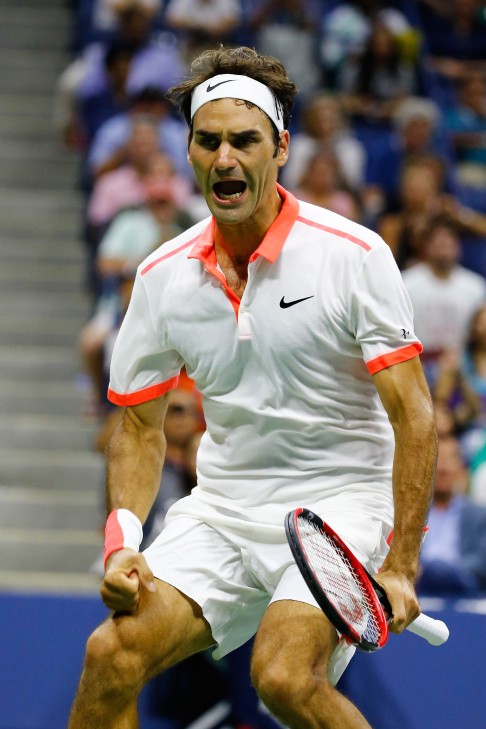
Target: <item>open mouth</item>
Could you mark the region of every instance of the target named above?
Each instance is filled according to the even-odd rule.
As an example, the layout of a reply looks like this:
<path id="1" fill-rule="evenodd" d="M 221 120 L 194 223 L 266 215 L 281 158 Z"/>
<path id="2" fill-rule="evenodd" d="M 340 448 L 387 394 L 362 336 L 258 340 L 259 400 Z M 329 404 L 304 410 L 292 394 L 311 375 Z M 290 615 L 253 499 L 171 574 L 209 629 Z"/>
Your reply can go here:
<path id="1" fill-rule="evenodd" d="M 213 188 L 213 192 L 218 199 L 222 201 L 234 201 L 239 199 L 244 193 L 247 187 L 246 182 L 239 180 L 228 180 L 214 183 Z"/>

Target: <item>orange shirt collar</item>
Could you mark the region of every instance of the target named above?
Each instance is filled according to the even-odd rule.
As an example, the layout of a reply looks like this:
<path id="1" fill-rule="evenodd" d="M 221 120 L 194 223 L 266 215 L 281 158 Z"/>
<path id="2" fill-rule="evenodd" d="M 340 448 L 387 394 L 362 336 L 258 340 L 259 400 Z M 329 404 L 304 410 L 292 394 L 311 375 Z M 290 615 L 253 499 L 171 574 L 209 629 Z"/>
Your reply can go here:
<path id="1" fill-rule="evenodd" d="M 277 190 L 284 202 L 278 215 L 268 230 L 263 240 L 250 258 L 250 262 L 254 261 L 258 256 L 262 256 L 272 264 L 276 261 L 299 212 L 299 205 L 297 199 L 277 183 Z M 214 239 L 215 221 L 214 216 L 207 228 L 203 231 L 190 251 L 187 257 L 200 259 L 204 264 L 212 266 L 216 265 L 216 256 L 214 248 Z"/>

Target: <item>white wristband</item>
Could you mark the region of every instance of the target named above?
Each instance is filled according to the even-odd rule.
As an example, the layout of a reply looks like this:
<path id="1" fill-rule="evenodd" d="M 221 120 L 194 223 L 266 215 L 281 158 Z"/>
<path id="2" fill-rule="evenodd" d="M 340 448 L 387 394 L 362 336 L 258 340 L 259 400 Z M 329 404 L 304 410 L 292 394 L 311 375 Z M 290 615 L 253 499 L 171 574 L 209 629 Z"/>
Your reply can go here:
<path id="1" fill-rule="evenodd" d="M 130 548 L 137 552 L 143 537 L 143 530 L 141 522 L 135 514 L 129 510 L 121 508 L 111 512 L 107 520 L 105 530 L 105 541 L 104 564 L 113 552 L 126 548 Z"/>

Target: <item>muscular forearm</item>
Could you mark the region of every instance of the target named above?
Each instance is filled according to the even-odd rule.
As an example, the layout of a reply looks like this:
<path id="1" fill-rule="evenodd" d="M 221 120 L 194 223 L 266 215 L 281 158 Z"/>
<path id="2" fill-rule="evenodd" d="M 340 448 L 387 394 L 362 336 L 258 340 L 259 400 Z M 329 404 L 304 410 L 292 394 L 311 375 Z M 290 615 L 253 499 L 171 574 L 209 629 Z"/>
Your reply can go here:
<path id="1" fill-rule="evenodd" d="M 423 528 L 426 523 L 434 482 L 437 448 L 434 416 L 430 408 L 430 412 L 424 414 L 423 409 L 414 417 L 409 417 L 395 425 L 395 439 L 396 443 L 393 473 L 393 489 L 395 513 L 393 538 L 390 550 L 383 567 L 403 574 L 413 582 L 418 570 L 420 548 L 423 536 Z"/>
<path id="2" fill-rule="evenodd" d="M 108 454 L 107 497 L 107 509 L 108 513 L 118 508 L 126 508 L 133 512 L 143 523 L 147 517 L 158 491 L 165 452 L 165 439 L 161 425 L 157 423 L 147 425 L 132 409 L 127 409 L 121 422 L 117 428 L 111 441 Z"/>
<path id="3" fill-rule="evenodd" d="M 417 572 L 420 547 L 433 489 L 437 451 L 437 440 L 433 405 L 419 358 L 415 358 L 382 371 L 374 377 L 376 385 L 394 431 L 395 441 L 395 454 L 393 467 L 394 531 L 391 549 L 382 568 L 399 574 L 412 582 Z"/>
<path id="4" fill-rule="evenodd" d="M 393 468 L 393 491 L 395 512 L 393 537 L 390 550 L 377 576 L 390 601 L 392 617 L 389 629 L 399 633 L 421 612 L 414 588 L 414 584 L 418 569 L 420 548 L 430 503 L 434 481 L 437 447 L 434 410 L 426 381 L 418 356 L 410 360 L 383 370 L 374 376 L 375 383 L 395 433 L 395 454 Z"/>

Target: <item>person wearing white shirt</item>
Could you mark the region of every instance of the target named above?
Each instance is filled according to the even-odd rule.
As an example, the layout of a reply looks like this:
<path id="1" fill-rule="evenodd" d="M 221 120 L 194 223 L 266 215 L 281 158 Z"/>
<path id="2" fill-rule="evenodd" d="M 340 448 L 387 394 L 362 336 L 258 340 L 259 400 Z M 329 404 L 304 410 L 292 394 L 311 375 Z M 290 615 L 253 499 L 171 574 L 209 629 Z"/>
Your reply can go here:
<path id="1" fill-rule="evenodd" d="M 422 356 L 430 382 L 434 382 L 437 360 L 445 350 L 453 350 L 458 354 L 462 353 L 469 329 L 469 325 L 474 314 L 486 300 L 486 282 L 482 276 L 461 266 L 459 262 L 460 252 L 460 241 L 455 228 L 444 219 L 437 219 L 431 223 L 423 237 L 423 261 L 402 272 L 403 281 L 412 302 L 414 313 L 415 330 L 424 348 Z"/>
<path id="2" fill-rule="evenodd" d="M 281 62 L 249 48 L 219 48 L 193 61 L 192 76 L 170 92 L 189 124 L 189 159 L 212 215 L 148 256 L 139 268 L 130 305 L 114 347 L 109 388 L 110 401 L 126 407 L 124 417 L 110 444 L 105 572 L 101 592 L 106 605 L 116 612 L 89 639 L 84 670 L 68 729 L 137 727 L 137 693 L 152 676 L 194 653 L 214 645 L 218 659 L 255 636 L 251 672 L 258 695 L 281 722 L 292 729 L 326 726 L 369 729 L 367 720 L 334 686 L 354 653 L 317 606 L 295 563 L 285 537 L 284 518 L 289 509 L 305 504 L 328 519 L 380 581 L 392 605 L 391 629 L 400 633 L 420 612 L 414 586 L 422 535 L 432 489 L 436 444 L 433 410 L 419 357 L 422 347 L 413 330 L 411 305 L 390 249 L 377 234 L 337 214 L 298 200 L 276 183 L 279 169 L 285 165 L 289 151 L 289 118 L 296 90 Z M 157 492 L 164 455 L 162 428 L 170 390 L 176 387 L 182 366 L 200 391 L 206 424 L 197 459 L 198 486 L 168 511 L 162 532 L 142 555 L 138 551 L 144 521 Z M 395 527 L 389 551 L 386 541 Z"/>

